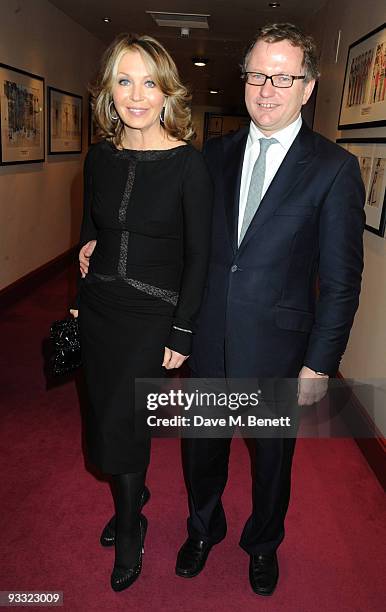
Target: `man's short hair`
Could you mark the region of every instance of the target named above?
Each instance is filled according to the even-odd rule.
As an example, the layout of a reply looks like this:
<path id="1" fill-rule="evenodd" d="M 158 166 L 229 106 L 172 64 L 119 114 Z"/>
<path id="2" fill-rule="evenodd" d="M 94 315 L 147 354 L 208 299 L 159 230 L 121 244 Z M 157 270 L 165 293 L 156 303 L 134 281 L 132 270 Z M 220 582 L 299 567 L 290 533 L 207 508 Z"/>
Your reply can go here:
<path id="1" fill-rule="evenodd" d="M 310 36 L 305 34 L 296 26 L 290 23 L 275 23 L 268 24 L 258 29 L 253 41 L 249 46 L 244 56 L 243 65 L 243 70 L 246 71 L 249 58 L 254 47 L 258 41 L 262 40 L 268 43 L 273 43 L 286 40 L 296 47 L 300 48 L 303 52 L 303 58 L 302 67 L 304 67 L 305 77 L 306 83 L 319 77 L 317 48 L 314 39 Z"/>

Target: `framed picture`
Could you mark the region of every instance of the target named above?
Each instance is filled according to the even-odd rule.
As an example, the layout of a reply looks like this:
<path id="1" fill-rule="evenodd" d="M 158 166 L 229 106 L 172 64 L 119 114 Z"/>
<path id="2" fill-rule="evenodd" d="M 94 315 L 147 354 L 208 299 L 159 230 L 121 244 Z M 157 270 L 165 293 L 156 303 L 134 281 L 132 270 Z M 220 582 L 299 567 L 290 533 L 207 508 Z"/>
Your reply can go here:
<path id="1" fill-rule="evenodd" d="M 99 142 L 100 138 L 98 131 L 98 125 L 95 119 L 93 110 L 92 105 L 92 99 L 90 95 L 89 99 L 88 110 L 88 142 L 89 146 L 98 142 Z"/>
<path id="2" fill-rule="evenodd" d="M 0 64 L 0 147 L 1 151 L 0 165 L 40 162 L 45 161 L 44 106 L 44 78 L 4 64 Z"/>
<path id="3" fill-rule="evenodd" d="M 366 201 L 365 205 L 366 221 L 366 229 L 375 234 L 383 236 L 385 231 L 386 211 L 386 200 L 385 196 L 386 182 L 386 138 L 357 139 L 351 138 L 345 139 L 337 139 L 338 143 L 352 153 L 357 156 L 359 163 L 364 184 L 366 191 Z"/>
<path id="4" fill-rule="evenodd" d="M 208 119 L 208 134 L 213 135 L 221 135 L 222 133 L 223 122 L 223 118 L 224 117 L 215 115 L 209 114 Z"/>
<path id="5" fill-rule="evenodd" d="M 377 127 L 386 125 L 386 23 L 355 42 L 349 47 L 342 95 L 338 129 L 345 129 L 369 127 Z"/>
<path id="6" fill-rule="evenodd" d="M 48 154 L 82 153 L 82 98 L 81 96 L 50 87 L 48 87 Z"/>
<path id="7" fill-rule="evenodd" d="M 224 135 L 238 130 L 244 127 L 250 126 L 250 117 L 242 115 L 231 115 L 219 113 L 214 113 L 206 112 L 204 122 L 204 142 L 210 138 Z"/>

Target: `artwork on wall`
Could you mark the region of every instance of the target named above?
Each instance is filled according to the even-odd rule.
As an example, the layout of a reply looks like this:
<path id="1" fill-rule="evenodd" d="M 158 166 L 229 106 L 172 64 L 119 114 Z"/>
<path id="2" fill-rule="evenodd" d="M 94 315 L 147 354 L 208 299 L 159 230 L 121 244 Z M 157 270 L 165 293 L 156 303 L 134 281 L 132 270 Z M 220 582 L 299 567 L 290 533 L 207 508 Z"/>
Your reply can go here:
<path id="1" fill-rule="evenodd" d="M 386 138 L 378 138 L 360 139 L 348 138 L 336 140 L 340 145 L 355 155 L 358 159 L 362 176 L 366 191 L 366 201 L 365 205 L 366 221 L 366 229 L 382 237 L 385 231 L 386 211 L 386 199 L 385 195 L 386 183 Z"/>
<path id="2" fill-rule="evenodd" d="M 44 78 L 0 63 L 0 120 L 1 150 L 0 165 L 10 164 L 41 162 L 45 160 L 44 111 Z"/>
<path id="3" fill-rule="evenodd" d="M 232 115 L 217 113 L 209 113 L 205 113 L 204 134 L 204 142 L 210 138 L 224 135 L 238 130 L 243 127 L 248 127 L 250 123 L 250 117 L 241 115 Z"/>
<path id="4" fill-rule="evenodd" d="M 345 129 L 382 126 L 386 124 L 386 23 L 355 42 L 349 47 L 342 95 L 338 129 Z"/>
<path id="5" fill-rule="evenodd" d="M 78 95 L 50 87 L 48 87 L 48 154 L 82 153 L 82 97 Z"/>

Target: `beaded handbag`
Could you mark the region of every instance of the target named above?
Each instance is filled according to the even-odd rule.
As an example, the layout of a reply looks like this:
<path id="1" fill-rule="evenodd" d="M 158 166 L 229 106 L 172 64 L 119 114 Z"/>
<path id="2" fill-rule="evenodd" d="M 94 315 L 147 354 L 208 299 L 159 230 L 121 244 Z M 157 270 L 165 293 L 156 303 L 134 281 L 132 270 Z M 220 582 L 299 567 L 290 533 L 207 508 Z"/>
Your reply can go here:
<path id="1" fill-rule="evenodd" d="M 62 375 L 70 372 L 81 366 L 81 352 L 79 326 L 76 318 L 72 317 L 61 320 L 54 321 L 51 326 L 50 331 L 50 337 L 54 345 L 54 353 L 52 359 L 53 371 L 55 375 Z"/>

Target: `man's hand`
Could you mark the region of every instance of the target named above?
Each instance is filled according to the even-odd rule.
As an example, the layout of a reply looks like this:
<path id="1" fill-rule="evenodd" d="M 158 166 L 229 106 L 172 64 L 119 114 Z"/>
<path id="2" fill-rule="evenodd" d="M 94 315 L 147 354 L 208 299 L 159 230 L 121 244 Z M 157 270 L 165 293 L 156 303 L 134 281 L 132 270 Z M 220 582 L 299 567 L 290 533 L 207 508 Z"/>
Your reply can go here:
<path id="1" fill-rule="evenodd" d="M 79 310 L 77 309 L 70 309 L 70 313 L 74 318 L 78 318 Z"/>
<path id="2" fill-rule="evenodd" d="M 96 244 L 96 240 L 91 240 L 84 245 L 81 249 L 79 253 L 80 270 L 82 278 L 83 278 L 87 275 L 89 266 L 89 260 L 95 248 Z"/>
<path id="3" fill-rule="evenodd" d="M 303 366 L 298 377 L 298 405 L 301 406 L 311 405 L 321 400 L 327 394 L 329 375 L 321 375 L 317 374 L 306 366 Z"/>
<path id="4" fill-rule="evenodd" d="M 188 357 L 181 354 L 166 347 L 165 346 L 164 357 L 162 365 L 167 369 L 179 368 L 184 362 Z"/>

